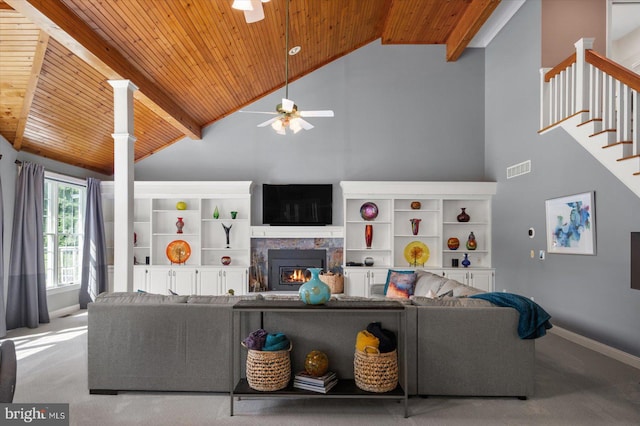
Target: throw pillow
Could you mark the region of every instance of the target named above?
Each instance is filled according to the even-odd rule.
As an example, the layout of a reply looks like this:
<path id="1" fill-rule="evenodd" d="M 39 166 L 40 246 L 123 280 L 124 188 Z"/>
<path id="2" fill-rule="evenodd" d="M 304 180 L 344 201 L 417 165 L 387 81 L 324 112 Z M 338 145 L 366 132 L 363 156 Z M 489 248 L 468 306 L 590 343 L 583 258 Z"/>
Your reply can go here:
<path id="1" fill-rule="evenodd" d="M 415 273 L 407 273 L 391 272 L 389 275 L 388 286 L 385 295 L 390 298 L 396 298 L 409 299 L 409 297 L 413 295 L 414 291 L 416 278 Z"/>
<path id="2" fill-rule="evenodd" d="M 397 270 L 389 269 L 388 272 L 384 288 L 384 294 L 386 297 L 392 274 L 401 274 L 412 275 L 415 282 L 416 276 L 415 271 L 411 270 Z"/>

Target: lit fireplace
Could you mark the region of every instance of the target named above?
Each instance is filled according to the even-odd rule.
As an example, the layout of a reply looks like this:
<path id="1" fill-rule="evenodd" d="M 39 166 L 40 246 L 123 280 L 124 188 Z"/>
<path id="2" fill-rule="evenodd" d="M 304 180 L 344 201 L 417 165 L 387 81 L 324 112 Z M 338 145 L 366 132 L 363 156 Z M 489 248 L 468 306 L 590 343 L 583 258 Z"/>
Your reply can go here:
<path id="1" fill-rule="evenodd" d="M 305 270 L 308 268 L 325 268 L 326 254 L 326 250 L 280 250 L 270 249 L 268 252 L 268 289 L 274 291 L 298 291 L 300 285 L 308 280 L 311 275 Z"/>

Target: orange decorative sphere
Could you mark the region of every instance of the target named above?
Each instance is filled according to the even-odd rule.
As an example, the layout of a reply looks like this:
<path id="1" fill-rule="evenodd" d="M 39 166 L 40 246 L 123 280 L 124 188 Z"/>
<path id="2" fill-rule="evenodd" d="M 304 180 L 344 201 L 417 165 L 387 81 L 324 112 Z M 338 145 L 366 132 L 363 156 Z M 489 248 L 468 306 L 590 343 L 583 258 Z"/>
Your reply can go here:
<path id="1" fill-rule="evenodd" d="M 450 238 L 449 238 L 447 242 L 447 245 L 450 250 L 457 250 L 459 247 L 460 243 L 458 238 L 454 237 Z"/>
<path id="2" fill-rule="evenodd" d="M 306 372 L 313 376 L 321 376 L 327 372 L 329 367 L 329 363 L 328 356 L 324 353 L 318 350 L 314 350 L 307 354 L 305 361 L 305 368 Z"/>

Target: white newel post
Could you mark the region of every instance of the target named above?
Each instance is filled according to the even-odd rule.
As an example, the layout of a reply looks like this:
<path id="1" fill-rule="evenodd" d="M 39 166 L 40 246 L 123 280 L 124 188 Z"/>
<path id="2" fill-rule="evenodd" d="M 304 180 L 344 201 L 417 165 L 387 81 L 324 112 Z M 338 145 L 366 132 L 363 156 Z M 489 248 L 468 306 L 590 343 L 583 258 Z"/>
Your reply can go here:
<path id="1" fill-rule="evenodd" d="M 545 74 L 552 68 L 542 68 L 539 70 L 540 74 L 540 125 L 539 129 L 543 129 L 548 126 L 552 123 L 551 114 L 551 93 L 550 87 L 551 83 L 545 82 Z"/>
<path id="2" fill-rule="evenodd" d="M 575 111 L 572 113 L 577 113 L 581 111 L 587 111 L 589 108 L 589 83 L 588 64 L 585 59 L 585 50 L 590 50 L 593 48 L 594 38 L 582 38 L 574 44 L 576 49 L 576 68 L 575 85 L 576 89 L 575 96 Z"/>
<path id="3" fill-rule="evenodd" d="M 134 258 L 133 243 L 133 232 L 134 154 L 134 145 L 135 139 L 134 130 L 133 92 L 138 88 L 128 80 L 109 80 L 109 84 L 114 88 L 114 132 L 112 136 L 114 140 L 114 265 L 113 291 L 133 291 L 133 262 Z"/>

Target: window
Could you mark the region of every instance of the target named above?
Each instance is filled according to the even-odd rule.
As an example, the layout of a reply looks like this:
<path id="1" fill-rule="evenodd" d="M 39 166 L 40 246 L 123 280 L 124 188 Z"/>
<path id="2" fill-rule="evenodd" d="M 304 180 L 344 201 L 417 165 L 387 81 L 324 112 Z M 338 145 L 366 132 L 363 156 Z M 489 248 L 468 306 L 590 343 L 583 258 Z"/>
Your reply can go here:
<path id="1" fill-rule="evenodd" d="M 44 256 L 46 276 L 46 288 L 50 289 L 79 284 L 81 280 L 83 241 L 86 186 L 56 179 L 52 179 L 45 176 L 44 197 Z"/>

